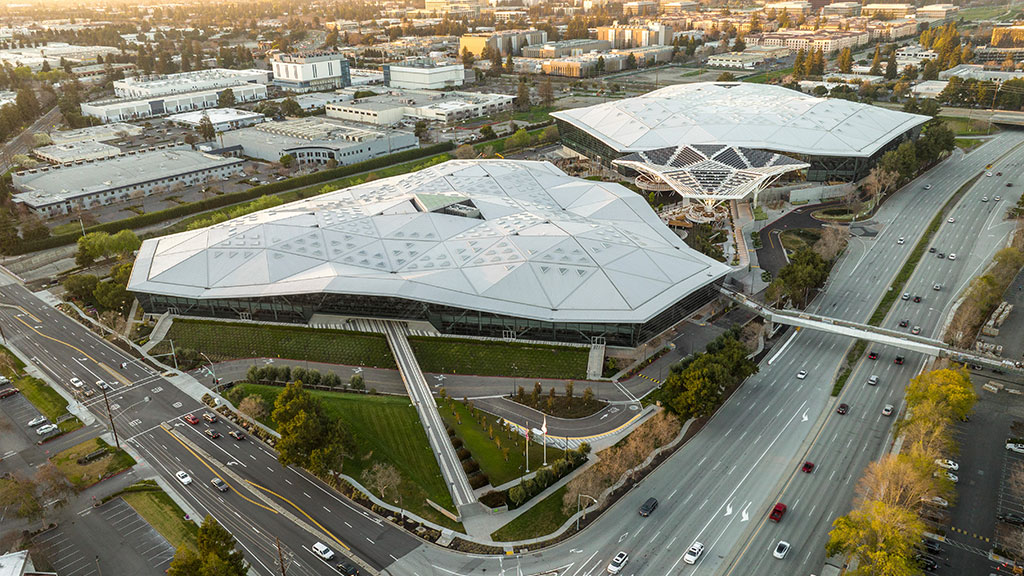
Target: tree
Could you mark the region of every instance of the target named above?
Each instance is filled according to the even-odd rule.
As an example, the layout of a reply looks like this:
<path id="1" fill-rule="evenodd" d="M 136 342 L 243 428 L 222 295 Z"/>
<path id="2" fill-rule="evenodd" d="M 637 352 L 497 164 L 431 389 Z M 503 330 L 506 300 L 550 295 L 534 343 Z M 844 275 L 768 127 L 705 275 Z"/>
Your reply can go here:
<path id="1" fill-rule="evenodd" d="M 214 140 L 216 137 L 216 130 L 207 113 L 204 113 L 198 125 L 197 130 L 204 142 L 208 142 Z"/>
<path id="2" fill-rule="evenodd" d="M 881 63 L 881 58 L 880 47 L 877 45 L 873 55 L 871 66 L 869 70 L 869 74 L 877 76 L 882 74 Z"/>
<path id="3" fill-rule="evenodd" d="M 121 257 L 126 257 L 141 247 L 141 241 L 135 233 L 131 230 L 122 230 L 107 238 L 105 248 L 107 253 L 119 255 Z"/>
<path id="4" fill-rule="evenodd" d="M 493 129 L 491 125 L 485 125 L 480 128 L 480 133 L 483 138 L 488 140 L 496 138 L 497 136 Z"/>
<path id="5" fill-rule="evenodd" d="M 879 460 L 870 463 L 856 488 L 857 494 L 866 501 L 874 499 L 894 508 L 913 509 L 920 501 L 934 492 L 931 470 L 934 465 L 931 460 L 906 455 L 887 454 Z"/>
<path id="6" fill-rule="evenodd" d="M 513 56 L 511 52 L 509 52 L 505 64 L 505 72 L 510 74 L 514 72 L 514 63 Z"/>
<path id="7" fill-rule="evenodd" d="M 327 426 L 327 421 L 320 402 L 304 389 L 301 382 L 296 381 L 288 384 L 275 401 L 272 417 L 277 424 L 281 438 L 276 446 L 282 465 L 296 464 L 302 466 L 308 466 L 310 454 L 322 444 Z"/>
<path id="8" fill-rule="evenodd" d="M 470 144 L 462 144 L 456 148 L 453 154 L 458 159 L 470 159 L 476 157 L 477 153 L 474 147 Z"/>
<path id="9" fill-rule="evenodd" d="M 294 163 L 295 159 L 291 154 L 283 154 L 279 159 L 279 163 L 285 168 L 291 167 Z"/>
<path id="10" fill-rule="evenodd" d="M 625 65 L 625 69 L 633 69 L 637 68 L 637 60 L 634 54 L 632 52 L 628 54 Z"/>
<path id="11" fill-rule="evenodd" d="M 362 374 L 357 373 L 352 375 L 350 379 L 349 386 L 354 390 L 361 391 L 365 389 L 364 379 Z"/>
<path id="12" fill-rule="evenodd" d="M 530 146 L 532 142 L 532 137 L 525 129 L 520 128 L 511 136 L 506 139 L 506 149 L 511 149 L 524 148 Z"/>
<path id="13" fill-rule="evenodd" d="M 252 394 L 243 399 L 238 406 L 238 411 L 257 421 L 262 421 L 266 419 L 268 415 L 266 403 L 262 396 Z"/>
<path id="14" fill-rule="evenodd" d="M 516 105 L 516 109 L 520 111 L 528 111 L 531 106 L 529 85 L 525 82 L 519 82 L 517 90 Z"/>
<path id="15" fill-rule="evenodd" d="M 280 113 L 286 116 L 301 116 L 303 113 L 302 107 L 295 98 L 290 97 L 283 100 L 280 105 Z M 359 97 L 358 94 L 354 97 Z"/>
<path id="16" fill-rule="evenodd" d="M 795 57 L 793 69 L 793 75 L 795 79 L 800 79 L 804 75 L 805 65 L 806 59 L 807 57 L 803 49 L 799 49 Z"/>
<path id="17" fill-rule="evenodd" d="M 17 517 L 31 519 L 40 517 L 43 512 L 43 507 L 36 495 L 34 482 L 16 472 L 11 475 L 0 479 L 0 508 L 12 511 Z"/>
<path id="18" fill-rule="evenodd" d="M 94 290 L 93 295 L 97 303 L 104 308 L 121 312 L 125 311 L 130 296 L 126 289 L 126 286 L 112 280 L 99 283 Z"/>
<path id="19" fill-rule="evenodd" d="M 550 78 L 545 78 L 538 87 L 538 97 L 542 106 L 551 106 L 554 101 L 554 96 L 553 89 Z"/>
<path id="20" fill-rule="evenodd" d="M 966 370 L 960 367 L 955 369 L 943 369 L 924 373 L 912 379 L 906 390 L 906 397 L 908 404 L 912 406 L 929 399 L 946 404 L 949 408 L 952 418 L 963 419 L 973 410 L 977 397 Z"/>
<path id="21" fill-rule="evenodd" d="M 599 75 L 603 74 L 605 70 L 606 64 L 603 56 L 599 56 L 596 63 L 595 68 L 595 74 Z"/>
<path id="22" fill-rule="evenodd" d="M 557 125 L 550 125 L 544 128 L 540 136 L 540 140 L 543 142 L 556 142 L 559 138 L 559 133 Z"/>
<path id="23" fill-rule="evenodd" d="M 733 43 L 732 50 L 737 52 L 741 52 L 745 50 L 746 46 L 745 42 L 741 36 L 737 36 Z"/>
<path id="24" fill-rule="evenodd" d="M 372 489 L 379 497 L 383 499 L 387 498 L 387 491 L 392 488 L 397 492 L 402 479 L 401 475 L 395 467 L 389 463 L 375 462 L 371 468 L 364 470 L 360 477 L 364 485 Z"/>
<path id="25" fill-rule="evenodd" d="M 884 77 L 888 80 L 893 80 L 897 77 L 898 73 L 898 65 L 896 59 L 896 55 L 895 50 L 890 52 L 887 62 Z"/>
<path id="26" fill-rule="evenodd" d="M 858 561 L 858 569 L 847 573 L 856 576 L 915 576 L 921 572 L 914 555 L 924 532 L 924 525 L 914 511 L 891 506 L 879 501 L 868 501 L 861 507 L 835 520 L 825 552 L 830 555 L 841 554 L 852 556 Z"/>
<path id="27" fill-rule="evenodd" d="M 594 397 L 594 393 L 591 387 L 587 387 L 584 391 L 582 395 L 582 401 L 584 406 L 588 406 L 593 401 Z"/>
<path id="28" fill-rule="evenodd" d="M 814 244 L 813 249 L 818 254 L 826 261 L 830 262 L 836 259 L 846 247 L 849 235 L 849 226 L 833 226 L 822 227 L 822 234 L 819 240 Z"/>
<path id="29" fill-rule="evenodd" d="M 76 274 L 68 277 L 62 282 L 63 287 L 72 297 L 82 300 L 90 299 L 99 282 L 98 276 L 88 274 Z"/>
<path id="30" fill-rule="evenodd" d="M 838 67 L 840 72 L 848 74 L 852 72 L 853 60 L 852 49 L 848 47 L 841 50 L 838 59 Z"/>
<path id="31" fill-rule="evenodd" d="M 217 107 L 221 108 L 234 106 L 236 103 L 236 98 L 233 90 L 229 88 L 222 91 L 218 93 Z"/>
<path id="32" fill-rule="evenodd" d="M 807 302 L 811 291 L 821 286 L 828 277 L 828 265 L 821 256 L 809 248 L 800 248 L 790 258 L 790 262 L 780 270 L 778 277 L 785 287 L 786 293 L 794 304 L 799 307 L 803 307 Z"/>
<path id="33" fill-rule="evenodd" d="M 422 140 L 426 138 L 428 133 L 428 129 L 426 121 L 422 120 L 417 120 L 414 126 L 414 134 L 417 138 Z"/>
<path id="34" fill-rule="evenodd" d="M 167 571 L 168 576 L 244 576 L 248 573 L 249 567 L 242 552 L 235 548 L 236 542 L 231 533 L 208 514 L 204 519 L 198 531 L 196 552 L 185 545 L 178 549 Z"/>
<path id="35" fill-rule="evenodd" d="M 473 53 L 469 51 L 468 47 L 464 47 L 461 54 L 461 57 L 464 68 L 472 68 L 473 64 L 475 60 Z"/>

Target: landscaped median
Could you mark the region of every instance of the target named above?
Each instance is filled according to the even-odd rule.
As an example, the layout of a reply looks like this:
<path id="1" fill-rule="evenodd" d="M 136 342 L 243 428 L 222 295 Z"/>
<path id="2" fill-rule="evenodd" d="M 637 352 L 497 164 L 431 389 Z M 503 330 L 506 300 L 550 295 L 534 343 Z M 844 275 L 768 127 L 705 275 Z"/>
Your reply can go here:
<path id="1" fill-rule="evenodd" d="M 124 451 L 111 446 L 99 438 L 93 438 L 58 453 L 50 458 L 51 462 L 64 474 L 77 491 L 81 491 L 105 479 L 118 474 L 130 468 L 135 464 L 135 460 Z"/>
<path id="2" fill-rule="evenodd" d="M 532 378 L 586 379 L 590 348 L 541 344 L 434 337 L 412 336 L 408 339 L 423 372 L 450 374 L 466 374 L 486 376 L 516 376 Z"/>

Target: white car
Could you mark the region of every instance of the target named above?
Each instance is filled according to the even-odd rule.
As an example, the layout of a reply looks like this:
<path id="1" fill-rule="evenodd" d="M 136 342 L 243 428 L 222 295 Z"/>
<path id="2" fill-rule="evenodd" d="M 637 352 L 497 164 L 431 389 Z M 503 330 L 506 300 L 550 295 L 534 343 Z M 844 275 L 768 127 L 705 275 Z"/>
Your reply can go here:
<path id="1" fill-rule="evenodd" d="M 312 545 L 312 549 L 317 556 L 326 561 L 333 559 L 335 555 L 333 551 L 329 547 L 324 544 L 320 542 L 316 542 L 316 543 Z"/>
<path id="2" fill-rule="evenodd" d="M 58 426 L 54 424 L 47 424 L 39 427 L 36 431 L 37 434 L 41 436 L 49 434 L 58 431 Z"/>
<path id="3" fill-rule="evenodd" d="M 938 472 L 933 473 L 933 477 L 939 478 L 944 476 L 946 478 L 950 481 L 955 484 L 959 482 L 958 476 L 948 471 L 940 471 L 942 472 L 936 471 Z"/>
<path id="4" fill-rule="evenodd" d="M 948 255 L 948 259 L 951 260 L 956 260 L 956 255 L 955 253 L 951 253 Z"/>
<path id="5" fill-rule="evenodd" d="M 925 497 L 921 498 L 921 502 L 928 504 L 935 505 L 944 508 L 948 507 L 949 504 L 947 500 L 937 496 L 931 497 Z"/>
<path id="6" fill-rule="evenodd" d="M 684 564 L 685 563 L 693 565 L 697 561 L 704 551 L 704 545 L 699 542 L 695 542 L 687 551 L 683 557 Z"/>
<path id="7" fill-rule="evenodd" d="M 949 459 L 936 459 L 935 463 L 941 468 L 952 471 L 958 471 L 959 467 L 958 463 Z"/>
<path id="8" fill-rule="evenodd" d="M 894 410 L 894 406 L 891 404 L 886 404 L 883 409 L 882 411 L 882 415 L 887 417 L 892 415 Z"/>
<path id="9" fill-rule="evenodd" d="M 983 202 L 988 202 L 988 200 L 989 200 L 987 196 L 983 196 L 981 200 Z"/>
<path id="10" fill-rule="evenodd" d="M 902 245 L 905 243 L 905 238 L 901 236 L 901 237 L 898 238 L 897 243 L 897 244 Z"/>
<path id="11" fill-rule="evenodd" d="M 778 559 L 784 559 L 788 553 L 790 549 L 790 544 L 785 541 L 780 541 L 775 548 L 773 552 L 773 556 Z"/>
<path id="12" fill-rule="evenodd" d="M 1024 443 L 1018 443 L 1008 442 L 1006 444 L 1006 448 L 1011 451 L 1018 453 L 1024 453 Z"/>
<path id="13" fill-rule="evenodd" d="M 993 173 L 991 171 L 987 171 L 985 175 L 987 177 L 992 177 Z"/>
<path id="14" fill-rule="evenodd" d="M 924 187 L 925 190 L 930 190 L 932 187 L 932 185 L 930 184 L 926 184 Z"/>
<path id="15" fill-rule="evenodd" d="M 178 480 L 184 485 L 188 485 L 192 483 L 192 479 L 189 474 L 184 471 L 178 471 L 175 475 Z"/>
<path id="16" fill-rule="evenodd" d="M 47 420 L 46 416 L 39 415 L 28 422 L 28 426 L 33 427 L 38 426 L 46 422 Z"/>
<path id="17" fill-rule="evenodd" d="M 70 380 L 71 385 L 77 389 L 77 388 L 81 388 L 85 385 L 84 384 L 80 379 L 76 377 L 72 377 Z"/>
<path id="18" fill-rule="evenodd" d="M 807 375 L 807 371 L 805 370 L 801 370 L 796 374 L 797 379 L 805 379 Z"/>
<path id="19" fill-rule="evenodd" d="M 955 222 L 955 218 L 951 217 L 950 216 L 947 220 L 948 223 L 953 223 Z"/>
<path id="20" fill-rule="evenodd" d="M 628 561 L 628 554 L 623 551 L 619 551 L 609 564 L 606 569 L 609 574 L 618 574 L 626 564 Z"/>
<path id="21" fill-rule="evenodd" d="M 1001 196 L 997 195 L 994 197 L 994 201 L 998 202 L 999 201 L 1001 200 Z"/>
<path id="22" fill-rule="evenodd" d="M 96 382 L 96 386 L 102 390 L 109 390 L 111 386 L 102 380 L 97 380 Z"/>

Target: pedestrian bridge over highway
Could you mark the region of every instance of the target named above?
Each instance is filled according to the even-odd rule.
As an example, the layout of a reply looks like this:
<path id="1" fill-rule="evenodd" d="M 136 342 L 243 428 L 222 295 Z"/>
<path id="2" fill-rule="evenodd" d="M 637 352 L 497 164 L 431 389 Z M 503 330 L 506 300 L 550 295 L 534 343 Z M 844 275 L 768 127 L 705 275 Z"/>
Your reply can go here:
<path id="1" fill-rule="evenodd" d="M 801 327 L 841 335 L 938 357 L 949 358 L 961 363 L 976 364 L 1009 371 L 1024 373 L 1024 370 L 1016 368 L 1013 362 L 994 356 L 975 353 L 954 348 L 941 341 L 878 327 L 795 310 L 780 310 L 766 306 L 752 300 L 745 295 L 725 287 L 720 287 L 721 292 L 736 302 L 752 310 L 772 323 Z"/>

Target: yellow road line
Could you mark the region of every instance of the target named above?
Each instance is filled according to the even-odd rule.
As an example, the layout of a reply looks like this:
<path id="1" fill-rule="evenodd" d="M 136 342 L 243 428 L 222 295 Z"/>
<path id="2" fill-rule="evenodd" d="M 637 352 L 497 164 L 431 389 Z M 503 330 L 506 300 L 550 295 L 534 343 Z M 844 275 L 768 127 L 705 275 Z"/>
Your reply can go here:
<path id="1" fill-rule="evenodd" d="M 130 380 L 111 368 L 103 362 L 97 360 L 81 349 L 73 345 L 43 333 L 20 318 L 16 316 L 15 318 L 31 330 L 42 337 L 66 346 L 76 351 L 84 356 L 111 375 L 118 381 L 130 386 L 132 384 Z"/>
<path id="2" fill-rule="evenodd" d="M 179 438 L 168 429 L 160 427 L 180 444 L 207 468 L 218 478 L 225 482 L 231 490 L 247 501 L 259 507 L 277 514 L 279 513 L 272 508 L 268 507 L 249 498 L 233 487 L 211 466 L 201 457 Z"/>
<path id="3" fill-rule="evenodd" d="M 274 496 L 287 503 L 303 515 L 331 538 L 338 544 L 346 549 L 351 552 L 351 548 L 349 547 L 331 532 L 314 519 L 302 509 L 286 498 L 269 489 L 255 483 L 249 480 L 244 480 L 249 484 Z"/>
<path id="4" fill-rule="evenodd" d="M 36 322 L 41 322 L 41 320 L 37 317 L 30 311 L 26 309 L 19 305 L 7 304 L 3 304 L 2 306 L 16 309 L 29 316 Z"/>

